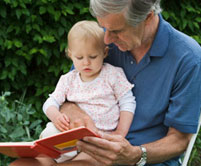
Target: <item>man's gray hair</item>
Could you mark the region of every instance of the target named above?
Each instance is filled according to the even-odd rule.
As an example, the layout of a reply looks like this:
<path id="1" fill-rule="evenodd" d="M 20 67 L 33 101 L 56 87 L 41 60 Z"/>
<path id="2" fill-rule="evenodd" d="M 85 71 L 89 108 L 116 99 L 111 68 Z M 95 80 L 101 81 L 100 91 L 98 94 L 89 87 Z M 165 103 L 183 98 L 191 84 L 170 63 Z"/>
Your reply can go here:
<path id="1" fill-rule="evenodd" d="M 156 14 L 159 14 L 162 10 L 160 6 L 160 0 L 90 0 L 90 8 L 91 14 L 95 17 L 102 17 L 108 15 L 106 14 L 119 13 L 124 12 L 124 15 L 129 25 L 135 26 L 137 25 L 146 19 L 147 15 L 152 11 Z"/>

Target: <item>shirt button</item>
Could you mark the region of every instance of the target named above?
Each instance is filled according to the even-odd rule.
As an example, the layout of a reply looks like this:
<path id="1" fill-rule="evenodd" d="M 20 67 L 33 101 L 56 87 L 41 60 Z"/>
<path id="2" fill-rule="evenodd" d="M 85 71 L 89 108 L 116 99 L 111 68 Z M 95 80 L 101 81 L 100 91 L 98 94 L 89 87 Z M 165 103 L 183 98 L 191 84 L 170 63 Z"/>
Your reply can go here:
<path id="1" fill-rule="evenodd" d="M 129 63 L 133 64 L 135 62 L 132 61 Z"/>

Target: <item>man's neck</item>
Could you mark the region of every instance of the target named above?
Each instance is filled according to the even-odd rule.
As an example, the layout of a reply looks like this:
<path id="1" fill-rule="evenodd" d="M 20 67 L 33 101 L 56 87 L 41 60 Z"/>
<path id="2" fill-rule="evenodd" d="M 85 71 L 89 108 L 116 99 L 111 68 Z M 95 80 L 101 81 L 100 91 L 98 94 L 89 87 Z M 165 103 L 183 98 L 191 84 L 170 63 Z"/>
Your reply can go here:
<path id="1" fill-rule="evenodd" d="M 136 61 L 136 63 L 139 63 L 145 55 L 149 50 L 151 47 L 153 42 L 158 28 L 159 22 L 159 16 L 157 15 L 155 16 L 154 16 L 153 20 L 152 25 L 149 25 L 145 27 L 145 33 L 144 38 L 141 45 L 137 48 L 136 48 L 133 50 L 131 52 L 134 57 Z"/>

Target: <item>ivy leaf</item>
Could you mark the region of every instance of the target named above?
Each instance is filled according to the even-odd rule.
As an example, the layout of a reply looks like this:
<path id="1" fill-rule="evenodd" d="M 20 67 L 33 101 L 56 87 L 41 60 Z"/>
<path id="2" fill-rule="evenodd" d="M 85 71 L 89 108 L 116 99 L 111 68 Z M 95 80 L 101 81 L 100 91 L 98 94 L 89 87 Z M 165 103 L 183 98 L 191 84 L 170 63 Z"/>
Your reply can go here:
<path id="1" fill-rule="evenodd" d="M 37 120 L 35 121 L 30 125 L 30 129 L 32 129 L 39 125 L 42 121 L 43 120 Z"/>
<path id="2" fill-rule="evenodd" d="M 18 121 L 22 121 L 23 117 L 21 114 L 17 114 L 17 119 Z"/>
<path id="3" fill-rule="evenodd" d="M 5 133 L 7 133 L 7 129 L 5 127 L 1 126 L 0 128 L 0 132 Z"/>
<path id="4" fill-rule="evenodd" d="M 55 21 L 58 21 L 60 19 L 61 13 L 62 12 L 57 11 L 54 13 L 54 17 Z"/>
<path id="5" fill-rule="evenodd" d="M 32 29 L 31 25 L 27 24 L 29 25 L 26 25 L 26 33 L 28 34 L 31 30 Z"/>
<path id="6" fill-rule="evenodd" d="M 65 31 L 63 27 L 59 27 L 58 32 L 59 36 L 62 36 L 63 35 Z"/>
<path id="7" fill-rule="evenodd" d="M 19 9 L 17 9 L 16 12 L 17 19 L 21 19 L 20 18 L 22 14 L 21 10 Z"/>
<path id="8" fill-rule="evenodd" d="M 195 21 L 201 23 L 201 17 L 196 17 Z"/>
<path id="9" fill-rule="evenodd" d="M 45 35 L 47 36 L 43 36 L 43 40 L 48 42 L 51 43 L 52 43 L 56 41 L 54 37 L 55 36 Z"/>
<path id="10" fill-rule="evenodd" d="M 46 57 L 47 57 L 48 54 L 47 53 L 44 49 L 39 49 L 39 52 Z"/>
<path id="11" fill-rule="evenodd" d="M 4 18 L 6 18 L 7 14 L 6 12 L 6 8 L 2 7 L 0 7 L 0 15 Z"/>
<path id="12" fill-rule="evenodd" d="M 162 12 L 163 17 L 167 20 L 169 17 L 169 13 L 165 11 Z"/>
<path id="13" fill-rule="evenodd" d="M 33 48 L 29 51 L 29 55 L 30 53 L 31 55 L 37 53 L 38 52 L 37 48 Z"/>
<path id="14" fill-rule="evenodd" d="M 74 14 L 73 9 L 73 5 L 72 4 L 68 4 L 68 6 L 66 8 L 66 12 L 71 15 L 73 15 Z"/>
<path id="15" fill-rule="evenodd" d="M 9 73 L 5 70 L 3 70 L 3 71 L 0 75 L 0 80 L 3 80 L 7 78 L 8 74 Z"/>
<path id="16" fill-rule="evenodd" d="M 13 48 L 12 47 L 13 43 L 11 42 L 13 41 L 7 40 L 6 40 L 4 44 L 7 49 Z"/>
<path id="17" fill-rule="evenodd" d="M 187 25 L 187 20 L 184 19 L 182 25 L 182 29 L 185 29 Z"/>
<path id="18" fill-rule="evenodd" d="M 53 7 L 54 6 L 50 6 L 50 4 L 47 8 L 47 10 L 49 13 L 54 15 L 55 11 Z"/>
<path id="19" fill-rule="evenodd" d="M 42 15 L 42 14 L 46 13 L 46 8 L 43 6 L 42 5 L 39 9 L 39 13 Z"/>
<path id="20" fill-rule="evenodd" d="M 23 73 L 25 76 L 27 73 L 26 66 L 24 64 L 19 66 L 21 73 Z"/>
<path id="21" fill-rule="evenodd" d="M 18 48 L 19 48 L 23 46 L 22 42 L 18 40 L 14 40 L 14 45 Z"/>
<path id="22" fill-rule="evenodd" d="M 23 130 L 22 126 L 17 126 L 13 132 L 8 136 L 12 139 L 18 138 L 21 137 L 25 134 L 24 128 Z"/>
<path id="23" fill-rule="evenodd" d="M 198 29 L 200 29 L 200 27 L 198 23 L 197 22 L 193 22 L 195 28 L 196 27 Z"/>

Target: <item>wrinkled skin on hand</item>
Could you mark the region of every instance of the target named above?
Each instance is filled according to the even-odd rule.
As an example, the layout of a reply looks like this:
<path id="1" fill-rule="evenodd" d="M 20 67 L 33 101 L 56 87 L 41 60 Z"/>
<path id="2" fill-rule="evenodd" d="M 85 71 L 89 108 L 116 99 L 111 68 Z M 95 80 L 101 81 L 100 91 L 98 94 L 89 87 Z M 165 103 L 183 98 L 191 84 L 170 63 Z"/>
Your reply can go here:
<path id="1" fill-rule="evenodd" d="M 93 137 L 86 137 L 82 140 L 84 141 L 79 141 L 77 144 L 78 149 L 86 153 L 103 165 L 108 166 L 117 164 L 120 165 L 134 165 L 140 158 L 142 152 L 141 152 L 140 148 L 136 146 L 132 146 L 125 138 L 120 135 L 113 135 L 99 132 L 99 135 L 101 135 L 101 138 Z"/>

